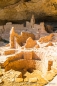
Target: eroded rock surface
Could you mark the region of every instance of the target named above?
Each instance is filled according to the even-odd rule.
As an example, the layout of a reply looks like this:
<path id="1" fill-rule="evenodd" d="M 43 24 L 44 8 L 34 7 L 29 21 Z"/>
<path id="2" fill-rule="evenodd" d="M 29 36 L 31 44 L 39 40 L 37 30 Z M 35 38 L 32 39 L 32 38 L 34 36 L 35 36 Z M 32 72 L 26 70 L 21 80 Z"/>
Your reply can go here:
<path id="1" fill-rule="evenodd" d="M 52 0 L 48 1 L 49 0 L 43 0 L 45 1 L 41 0 L 40 1 L 38 0 L 33 1 L 35 0 L 10 0 L 12 1 L 7 0 L 3 1 L 5 0 L 1 1 L 0 2 L 0 20 L 14 21 L 23 20 L 29 20 L 31 17 L 32 12 L 34 15 L 35 13 L 35 17 L 39 19 L 40 19 L 44 20 L 42 19 L 48 20 L 52 19 L 50 20 L 54 19 L 52 20 L 57 20 L 57 9 L 56 4 L 57 6 L 57 1 L 56 0 Z"/>

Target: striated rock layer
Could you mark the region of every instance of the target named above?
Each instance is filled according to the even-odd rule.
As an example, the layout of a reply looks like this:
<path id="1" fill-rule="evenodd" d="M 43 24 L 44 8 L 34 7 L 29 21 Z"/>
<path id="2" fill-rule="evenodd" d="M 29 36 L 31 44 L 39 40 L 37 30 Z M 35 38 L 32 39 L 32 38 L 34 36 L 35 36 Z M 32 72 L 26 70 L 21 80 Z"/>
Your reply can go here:
<path id="1" fill-rule="evenodd" d="M 49 0 L 43 0 L 45 1 L 41 0 L 40 1 L 38 0 L 9 0 L 11 1 L 7 0 L 3 0 L 3 1 L 0 0 L 0 16 L 0 20 L 11 21 L 25 20 L 29 20 L 30 19 L 32 14 L 36 15 L 35 16 L 35 18 L 39 20 L 39 19 L 44 20 L 50 20 L 48 19 L 52 20 L 53 18 L 53 22 L 55 20 L 56 22 L 57 18 L 57 1 L 55 0 L 51 0 L 47 1 Z"/>

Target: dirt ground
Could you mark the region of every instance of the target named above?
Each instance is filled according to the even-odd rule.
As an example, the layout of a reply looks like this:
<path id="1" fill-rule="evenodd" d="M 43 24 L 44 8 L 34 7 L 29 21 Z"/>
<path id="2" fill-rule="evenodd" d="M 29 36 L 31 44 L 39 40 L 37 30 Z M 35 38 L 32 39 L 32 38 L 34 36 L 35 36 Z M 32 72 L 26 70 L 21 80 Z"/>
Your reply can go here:
<path id="1" fill-rule="evenodd" d="M 46 73 L 48 74 L 44 75 L 38 70 L 35 70 L 31 73 L 28 72 L 28 71 L 23 75 L 27 77 L 24 77 L 22 82 L 17 82 L 15 81 L 15 77 L 12 75 L 17 71 L 12 70 L 5 72 L 4 69 L 0 69 L 0 71 L 3 75 L 0 74 L 1 75 L 0 78 L 0 86 L 43 86 L 47 85 L 48 86 L 47 84 L 54 79 L 54 78 L 57 74 L 57 69 L 54 69 L 54 68 L 50 71 Z M 36 76 L 37 80 L 36 81 L 30 80 L 32 81 L 28 81 L 32 78 L 35 78 Z M 24 81 L 25 78 L 27 78 L 27 81 Z M 1 81 L 2 79 L 2 83 Z M 55 86 L 54 84 L 53 86 Z M 50 84 L 50 86 L 51 86 L 51 85 Z"/>

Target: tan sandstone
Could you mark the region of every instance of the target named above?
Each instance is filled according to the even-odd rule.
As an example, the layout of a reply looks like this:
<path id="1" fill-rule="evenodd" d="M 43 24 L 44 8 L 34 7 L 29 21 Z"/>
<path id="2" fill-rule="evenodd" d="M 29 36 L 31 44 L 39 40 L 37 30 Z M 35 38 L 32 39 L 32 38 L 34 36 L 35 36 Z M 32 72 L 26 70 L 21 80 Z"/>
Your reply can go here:
<path id="1" fill-rule="evenodd" d="M 39 44 L 36 44 L 35 46 L 36 50 L 38 48 L 40 48 Z"/>
<path id="2" fill-rule="evenodd" d="M 44 43 L 42 42 L 47 42 L 51 41 L 54 35 L 55 34 L 50 34 L 50 35 L 43 37 L 42 36 L 39 40 L 39 42 Z"/>
<path id="3" fill-rule="evenodd" d="M 29 78 L 29 82 L 37 82 L 37 77 L 33 77 L 35 78 Z"/>
<path id="4" fill-rule="evenodd" d="M 37 44 L 35 40 L 33 40 L 30 36 L 26 41 L 25 48 L 32 48 Z"/>
<path id="5" fill-rule="evenodd" d="M 15 78 L 15 82 L 23 82 L 23 78 Z"/>
<path id="6" fill-rule="evenodd" d="M 20 70 L 27 69 L 25 70 L 32 69 L 32 70 L 35 69 L 35 61 L 33 60 L 21 59 L 22 60 L 17 60 L 10 62 L 7 61 L 4 63 L 5 71 L 7 71 L 11 69 L 16 70 Z"/>
<path id="7" fill-rule="evenodd" d="M 4 51 L 3 55 L 10 55 L 15 53 L 15 50 L 9 50 L 11 49 Z"/>
<path id="8" fill-rule="evenodd" d="M 24 54 L 24 59 L 31 60 L 32 58 L 32 51 L 25 51 Z"/>
<path id="9" fill-rule="evenodd" d="M 44 47 L 53 46 L 53 44 L 54 43 L 50 42 Z"/>

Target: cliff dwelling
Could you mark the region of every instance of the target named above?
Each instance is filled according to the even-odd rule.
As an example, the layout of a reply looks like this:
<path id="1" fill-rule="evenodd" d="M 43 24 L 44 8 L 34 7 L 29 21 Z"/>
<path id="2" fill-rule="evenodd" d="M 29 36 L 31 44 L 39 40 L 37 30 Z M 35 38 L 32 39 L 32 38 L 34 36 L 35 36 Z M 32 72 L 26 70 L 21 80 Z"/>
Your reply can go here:
<path id="1" fill-rule="evenodd" d="M 8 70 L 9 71 L 13 71 L 14 73 L 14 69 L 16 71 L 20 71 L 20 72 L 22 75 L 23 76 L 19 75 L 19 77 L 15 78 L 14 81 L 17 82 L 23 82 L 24 79 L 24 82 L 36 82 L 38 81 L 39 83 L 38 79 L 39 78 L 40 81 L 42 80 L 42 83 L 44 79 L 44 81 L 43 85 L 48 82 L 43 78 L 46 77 L 48 81 L 52 79 L 57 73 L 56 70 L 57 72 L 57 53 L 56 49 L 57 45 L 57 40 L 55 36 L 56 36 L 56 33 L 48 33 L 45 29 L 44 22 L 41 22 L 40 25 L 34 24 L 35 25 L 31 27 L 30 24 L 30 22 L 27 22 L 26 30 L 25 30 L 19 34 L 16 32 L 15 33 L 15 29 L 13 26 L 10 31 L 9 43 L 4 46 L 0 48 L 1 49 L 0 52 L 0 64 L 1 68 L 5 69 L 6 74 Z M 31 78 L 27 78 L 29 74 L 28 74 L 25 79 L 24 77 L 26 73 L 27 72 L 32 74 L 32 75 Z M 12 25 L 13 24 L 9 23 L 5 25 L 7 26 L 5 27 L 12 26 Z M 29 27 L 30 28 L 28 32 L 27 27 Z M 49 79 L 47 75 L 49 75 L 50 72 L 50 74 Z M 29 31 L 32 30 L 33 30 L 33 33 Z M 36 73 L 37 72 L 34 73 L 35 70 L 36 71 L 38 72 Z M 42 74 L 40 76 L 38 73 Z M 18 25 L 19 27 L 21 26 L 19 25 Z M 38 75 L 38 77 L 38 78 L 36 77 Z M 34 75 L 33 76 L 33 72 L 34 74 Z M 43 77 L 41 76 L 42 75 L 43 75 Z M 15 26 L 17 26 L 16 24 Z M 35 73 L 37 74 L 35 75 Z M 52 78 L 51 76 L 52 74 Z M 39 77 L 41 77 L 40 79 Z M 9 34 L 8 35 L 9 37 Z M 52 72 L 53 71 L 55 72 Z M 2 84 L 2 81 L 1 82 Z"/>
<path id="2" fill-rule="evenodd" d="M 0 86 L 57 86 L 57 1 L 55 0 L 0 0 Z"/>

